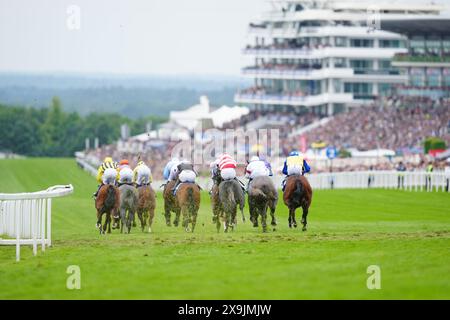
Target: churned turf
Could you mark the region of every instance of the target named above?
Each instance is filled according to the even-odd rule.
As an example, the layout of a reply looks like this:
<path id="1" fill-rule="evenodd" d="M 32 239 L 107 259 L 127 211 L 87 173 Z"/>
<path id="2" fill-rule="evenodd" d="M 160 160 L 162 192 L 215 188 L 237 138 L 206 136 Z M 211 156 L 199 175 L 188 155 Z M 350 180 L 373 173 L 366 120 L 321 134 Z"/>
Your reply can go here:
<path id="1" fill-rule="evenodd" d="M 15 263 L 15 247 L 0 247 L 0 298 L 7 299 L 27 298 L 48 299 L 130 298 L 145 299 L 343 299 L 432 299 L 450 299 L 450 194 L 383 190 L 349 190 L 315 191 L 309 217 L 309 228 L 307 232 L 287 228 L 287 207 L 280 201 L 277 208 L 278 228 L 266 234 L 240 221 L 236 232 L 228 234 L 217 233 L 211 222 L 211 212 L 208 194 L 204 191 L 197 227 L 194 234 L 187 234 L 180 228 L 166 227 L 163 219 L 161 193 L 157 195 L 157 212 L 152 235 L 133 228 L 131 235 L 119 234 L 116 230 L 110 235 L 100 236 L 95 228 L 95 216 L 94 203 L 90 196 L 97 186 L 94 179 L 76 166 L 74 159 L 0 160 L 0 192 L 36 191 L 52 185 L 72 183 L 76 192 L 70 197 L 53 200 L 53 247 L 34 258 L 30 247 L 22 247 L 22 261 Z M 370 264 L 381 267 L 381 290 L 369 290 L 365 284 L 369 275 L 365 272 Z M 67 268 L 71 265 L 78 265 L 81 271 L 81 290 L 66 289 Z"/>

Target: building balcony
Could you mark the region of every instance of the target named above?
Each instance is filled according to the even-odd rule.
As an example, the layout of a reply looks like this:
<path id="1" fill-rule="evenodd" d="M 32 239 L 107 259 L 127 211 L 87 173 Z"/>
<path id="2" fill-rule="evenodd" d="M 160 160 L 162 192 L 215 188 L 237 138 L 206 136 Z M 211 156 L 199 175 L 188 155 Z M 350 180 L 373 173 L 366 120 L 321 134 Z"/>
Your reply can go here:
<path id="1" fill-rule="evenodd" d="M 307 59 L 322 59 L 331 57 L 342 58 L 353 58 L 360 59 L 364 58 L 371 59 L 392 59 L 396 54 L 403 53 L 407 53 L 407 49 L 403 48 L 379 48 L 369 47 L 365 48 L 357 47 L 327 47 L 305 48 L 274 48 L 269 47 L 265 48 L 246 48 L 242 50 L 242 54 L 263 58 Z"/>
<path id="2" fill-rule="evenodd" d="M 401 54 L 396 54 L 393 58 L 392 65 L 396 67 L 450 67 L 450 56 L 439 56 L 423 55 L 417 56 L 419 55 Z"/>
<path id="3" fill-rule="evenodd" d="M 314 68 L 306 69 L 281 69 L 259 68 L 246 68 L 242 70 L 242 75 L 255 78 L 276 79 L 282 79 L 305 80 L 317 80 L 331 78 L 336 78 L 351 77 L 353 74 L 353 70 L 348 68 L 336 68 L 332 69 L 330 68 L 312 69 Z"/>
<path id="4" fill-rule="evenodd" d="M 332 103 L 351 103 L 353 100 L 353 95 L 348 93 L 326 93 L 315 95 L 308 95 L 302 96 L 277 94 L 239 93 L 235 95 L 234 99 L 236 103 L 249 104 L 279 105 L 302 106 L 309 107 Z"/>

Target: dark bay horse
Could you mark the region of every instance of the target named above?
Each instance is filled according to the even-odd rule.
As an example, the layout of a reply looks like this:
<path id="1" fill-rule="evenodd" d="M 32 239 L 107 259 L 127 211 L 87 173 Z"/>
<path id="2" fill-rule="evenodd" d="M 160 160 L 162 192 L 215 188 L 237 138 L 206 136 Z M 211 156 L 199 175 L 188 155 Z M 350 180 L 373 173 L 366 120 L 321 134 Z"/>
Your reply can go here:
<path id="1" fill-rule="evenodd" d="M 243 220 L 245 223 L 245 218 L 243 210 L 245 203 L 245 195 L 240 184 L 237 180 L 228 180 L 226 181 L 222 181 L 218 187 L 219 191 L 219 198 L 224 214 L 223 218 L 224 220 L 224 231 L 228 232 L 229 228 L 234 231 L 234 228 L 237 223 L 236 214 L 238 205 L 241 212 Z M 218 233 L 220 228 L 220 220 L 217 216 L 216 224 Z"/>
<path id="2" fill-rule="evenodd" d="M 111 233 L 111 221 L 113 216 L 117 215 L 117 211 L 119 207 L 120 201 L 120 194 L 118 188 L 113 185 L 107 184 L 101 187 L 95 200 L 95 205 L 97 212 L 97 222 L 96 227 L 100 230 L 100 234 L 104 234 L 108 228 L 108 233 Z M 102 229 L 102 218 L 103 214 L 106 214 L 106 219 Z"/>
<path id="3" fill-rule="evenodd" d="M 174 188 L 176 181 L 168 181 L 164 186 L 163 192 L 164 206 L 164 214 L 167 226 L 171 226 L 171 212 L 174 212 L 176 216 L 174 220 L 174 226 L 178 226 L 181 211 L 176 198 L 173 194 L 172 189 Z"/>
<path id="4" fill-rule="evenodd" d="M 289 227 L 292 228 L 292 226 L 297 227 L 297 223 L 295 217 L 295 212 L 297 208 L 301 207 L 303 211 L 302 219 L 301 221 L 303 225 L 302 231 L 307 231 L 307 217 L 309 208 L 311 204 L 312 198 L 312 189 L 308 181 L 304 176 L 298 175 L 292 175 L 287 178 L 285 190 L 283 196 L 284 203 L 285 203 L 289 210 Z"/>
<path id="5" fill-rule="evenodd" d="M 267 210 L 269 207 L 272 220 L 271 225 L 276 227 L 275 210 L 278 200 L 278 193 L 274 184 L 270 177 L 265 176 L 261 176 L 253 179 L 251 182 L 248 193 L 248 199 L 250 215 L 250 219 L 253 223 L 253 227 L 258 227 L 258 217 L 261 216 L 261 221 L 263 232 L 267 232 Z"/>
<path id="6" fill-rule="evenodd" d="M 186 233 L 190 231 L 194 232 L 198 212 L 200 204 L 200 190 L 199 186 L 195 183 L 182 183 L 178 188 L 176 195 L 177 202 L 179 205 L 180 210 L 183 217 L 183 221 L 182 225 L 185 229 Z M 189 223 L 191 223 L 191 229 L 189 229 Z"/>
<path id="7" fill-rule="evenodd" d="M 152 232 L 151 226 L 153 222 L 156 204 L 155 193 L 150 185 L 144 185 L 138 187 L 138 200 L 137 213 L 141 223 L 141 228 L 143 232 L 147 224 L 147 218 L 148 220 L 148 232 Z"/>

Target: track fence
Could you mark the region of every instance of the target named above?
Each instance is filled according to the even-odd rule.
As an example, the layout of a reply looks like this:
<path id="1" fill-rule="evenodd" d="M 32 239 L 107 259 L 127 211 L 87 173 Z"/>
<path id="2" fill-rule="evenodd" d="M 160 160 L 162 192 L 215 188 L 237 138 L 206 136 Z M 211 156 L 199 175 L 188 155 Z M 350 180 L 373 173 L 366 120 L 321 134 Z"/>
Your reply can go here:
<path id="1" fill-rule="evenodd" d="M 73 185 L 57 185 L 42 191 L 30 193 L 22 193 L 10 194 L 0 193 L 0 245 L 16 245 L 16 260 L 20 262 L 20 247 L 23 245 L 31 245 L 33 248 L 33 254 L 36 255 L 40 244 L 43 252 L 47 246 L 51 246 L 51 226 L 52 198 L 66 196 L 73 192 Z"/>

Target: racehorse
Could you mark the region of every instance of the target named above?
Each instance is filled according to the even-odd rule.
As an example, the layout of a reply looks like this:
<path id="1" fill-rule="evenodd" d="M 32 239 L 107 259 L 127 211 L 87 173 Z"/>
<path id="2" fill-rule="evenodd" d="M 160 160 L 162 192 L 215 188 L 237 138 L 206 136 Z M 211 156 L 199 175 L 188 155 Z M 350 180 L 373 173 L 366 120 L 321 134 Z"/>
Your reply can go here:
<path id="1" fill-rule="evenodd" d="M 292 175 L 287 178 L 285 190 L 283 196 L 284 203 L 285 203 L 289 210 L 289 227 L 292 228 L 292 226 L 297 227 L 297 223 L 295 217 L 295 210 L 300 207 L 302 208 L 303 212 L 302 219 L 301 221 L 303 225 L 302 231 L 306 231 L 308 211 L 312 200 L 312 189 L 308 181 L 304 176 L 298 175 Z"/>
<path id="2" fill-rule="evenodd" d="M 175 226 L 178 226 L 180 214 L 181 211 L 176 198 L 173 194 L 173 189 L 176 183 L 176 181 L 172 180 L 173 181 L 168 181 L 164 186 L 163 192 L 164 204 L 164 214 L 167 226 L 171 226 L 171 212 L 174 212 L 176 216 L 173 222 Z"/>
<path id="3" fill-rule="evenodd" d="M 261 176 L 255 178 L 251 181 L 248 193 L 248 199 L 250 215 L 250 219 L 253 223 L 253 227 L 258 227 L 258 216 L 261 215 L 261 221 L 263 232 L 267 232 L 267 210 L 269 207 L 272 220 L 271 221 L 271 225 L 275 227 L 277 225 L 275 217 L 275 210 L 278 200 L 278 194 L 274 184 L 270 177 L 265 176 Z"/>
<path id="4" fill-rule="evenodd" d="M 96 227 L 100 230 L 100 234 L 105 234 L 107 228 L 109 233 L 111 233 L 111 220 L 113 215 L 115 215 L 119 207 L 120 201 L 120 194 L 118 189 L 114 185 L 106 184 L 101 187 L 95 200 L 95 205 L 97 212 L 97 222 Z M 102 229 L 102 218 L 103 214 L 106 214 L 106 219 Z"/>
<path id="5" fill-rule="evenodd" d="M 134 217 L 137 210 L 138 202 L 138 193 L 135 187 L 128 184 L 124 184 L 119 187 L 120 195 L 120 208 L 119 206 L 120 211 L 121 225 L 120 230 L 122 234 L 124 225 L 127 227 L 127 233 L 130 233 L 132 224 L 133 220 L 134 222 Z"/>
<path id="6" fill-rule="evenodd" d="M 180 184 L 176 193 L 176 197 L 181 213 L 183 216 L 183 222 L 182 226 L 184 227 L 186 232 L 190 231 L 194 232 L 198 212 L 200 204 L 200 187 L 195 183 L 185 183 Z M 189 229 L 189 223 L 191 223 L 192 229 Z M 177 226 L 178 222 L 177 220 L 177 224 L 173 223 Z"/>
<path id="7" fill-rule="evenodd" d="M 143 232 L 146 225 L 147 216 L 148 218 L 148 232 L 152 231 L 151 227 L 153 222 L 156 203 L 155 202 L 155 193 L 150 185 L 144 185 L 138 187 L 138 200 L 137 213 L 141 223 L 141 228 Z"/>
<path id="8" fill-rule="evenodd" d="M 243 210 L 245 203 L 245 195 L 239 182 L 235 179 L 231 180 L 222 181 L 218 187 L 219 191 L 219 196 L 220 202 L 222 206 L 224 214 L 224 231 L 227 233 L 230 227 L 233 232 L 235 225 L 237 224 L 236 213 L 238 204 L 244 221 L 245 223 L 245 218 Z M 216 224 L 218 233 L 220 228 L 220 220 L 217 216 Z"/>

